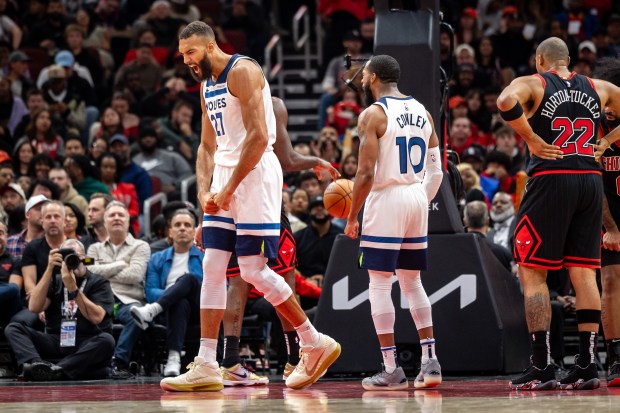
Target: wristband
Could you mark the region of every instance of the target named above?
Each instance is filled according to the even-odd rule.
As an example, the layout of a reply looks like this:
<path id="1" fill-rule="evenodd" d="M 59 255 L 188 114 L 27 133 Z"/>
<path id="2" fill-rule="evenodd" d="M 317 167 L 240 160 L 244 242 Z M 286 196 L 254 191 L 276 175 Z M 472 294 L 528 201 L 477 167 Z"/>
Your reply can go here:
<path id="1" fill-rule="evenodd" d="M 507 111 L 503 111 L 499 110 L 499 112 L 502 118 L 507 122 L 509 122 L 515 120 L 519 118 L 524 114 L 523 109 L 520 103 L 517 100 L 517 102 L 513 108 Z"/>

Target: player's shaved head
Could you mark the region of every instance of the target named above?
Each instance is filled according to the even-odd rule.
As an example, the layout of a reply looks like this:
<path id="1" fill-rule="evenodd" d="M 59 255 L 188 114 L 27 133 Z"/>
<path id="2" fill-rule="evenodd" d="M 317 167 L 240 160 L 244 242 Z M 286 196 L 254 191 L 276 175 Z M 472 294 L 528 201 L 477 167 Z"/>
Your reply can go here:
<path id="1" fill-rule="evenodd" d="M 545 40 L 539 45 L 537 49 L 536 54 L 541 55 L 545 60 L 549 62 L 564 61 L 568 62 L 569 58 L 569 52 L 568 48 L 566 44 L 562 39 L 556 37 L 552 37 Z"/>
<path id="2" fill-rule="evenodd" d="M 192 36 L 195 35 L 206 38 L 210 40 L 214 40 L 215 36 L 212 28 L 205 23 L 201 21 L 195 21 L 188 24 L 182 31 L 179 35 L 179 39 L 188 39 Z"/>

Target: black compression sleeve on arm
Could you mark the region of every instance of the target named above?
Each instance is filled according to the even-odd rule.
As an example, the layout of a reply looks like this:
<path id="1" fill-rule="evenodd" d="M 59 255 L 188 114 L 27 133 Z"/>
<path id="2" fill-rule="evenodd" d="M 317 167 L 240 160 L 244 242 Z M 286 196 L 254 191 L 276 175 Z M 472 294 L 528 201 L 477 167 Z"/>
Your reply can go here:
<path id="1" fill-rule="evenodd" d="M 520 103 L 517 100 L 517 102 L 513 108 L 507 111 L 503 111 L 499 110 L 499 112 L 501 116 L 505 121 L 509 122 L 515 120 L 519 118 L 524 114 L 523 109 Z"/>

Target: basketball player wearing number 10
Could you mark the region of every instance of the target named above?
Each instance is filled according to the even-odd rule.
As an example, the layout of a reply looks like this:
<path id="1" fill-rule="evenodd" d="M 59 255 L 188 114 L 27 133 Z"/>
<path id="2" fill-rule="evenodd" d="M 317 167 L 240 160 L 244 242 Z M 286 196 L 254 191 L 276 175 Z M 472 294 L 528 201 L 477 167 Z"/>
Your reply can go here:
<path id="1" fill-rule="evenodd" d="M 567 70 L 570 61 L 568 47 L 561 39 L 553 37 L 545 40 L 538 46 L 536 53 L 536 67 L 539 74 L 517 78 L 502 92 L 497 101 L 501 116 L 527 143 L 531 156 L 527 171 L 530 176 L 518 214 L 514 240 L 515 261 L 519 264 L 519 276 L 523 287 L 526 318 L 533 352 L 530 366 L 523 375 L 510 382 L 511 389 L 524 390 L 550 390 L 558 387 L 562 389 L 585 390 L 598 388 L 600 384 L 595 360 L 598 331 L 601 318 L 601 303 L 596 281 L 596 269 L 600 267 L 600 235 L 602 223 L 602 208 L 603 186 L 601 176 L 601 168 L 595 159 L 600 153 L 600 146 L 595 146 L 602 109 L 607 106 L 620 111 L 620 89 L 609 82 L 586 77 Z M 546 284 L 547 271 L 567 267 L 571 281 L 576 293 L 576 313 L 579 335 L 579 353 L 575 358 L 575 366 L 557 383 L 550 356 L 549 335 L 551 312 L 548 288 Z"/>
<path id="2" fill-rule="evenodd" d="M 352 197 L 352 203 L 345 230 L 347 236 L 355 239 L 358 235 L 358 213 L 366 200 L 360 246 L 360 266 L 369 270 L 369 295 L 373 322 L 378 336 L 384 363 L 384 370 L 362 382 L 364 390 L 403 390 L 409 386 L 402 368 L 398 366 L 394 335 L 395 311 L 391 296 L 393 274 L 396 272 L 401 290 L 407 299 L 421 341 L 422 351 L 421 369 L 413 384 L 417 388 L 434 387 L 442 382 L 441 368 L 436 357 L 430 302 L 421 282 L 420 271 L 426 269 L 427 255 L 428 204 L 435 197 L 443 177 L 438 141 L 431 116 L 420 103 L 410 96 L 403 95 L 396 86 L 401 73 L 398 63 L 392 56 L 380 55 L 371 58 L 364 67 L 362 82 L 368 107 L 360 116 L 358 123 L 360 142 L 358 167 Z"/>
<path id="3" fill-rule="evenodd" d="M 245 56 L 224 54 L 217 46 L 213 30 L 203 22 L 195 21 L 186 26 L 179 36 L 179 50 L 194 77 L 201 82 L 201 98 L 203 113 L 201 142 L 197 155 L 198 197 L 205 213 L 203 217 L 203 281 L 200 300 L 201 336 L 199 352 L 187 372 L 177 377 L 162 379 L 161 388 L 170 391 L 215 391 L 223 389 L 222 373 L 216 360 L 217 339 L 226 304 L 226 271 L 233 249 L 237 254 L 241 277 L 256 288 L 295 328 L 300 339 L 302 352 L 298 365 L 285 381 L 289 388 L 300 389 L 313 384 L 340 355 L 340 346 L 334 339 L 317 332 L 300 307 L 287 283 L 266 265 L 267 259 L 276 257 L 278 252 L 282 182 L 282 169 L 272 148 L 276 137 L 276 124 L 269 87 L 260 67 L 255 61 Z"/>

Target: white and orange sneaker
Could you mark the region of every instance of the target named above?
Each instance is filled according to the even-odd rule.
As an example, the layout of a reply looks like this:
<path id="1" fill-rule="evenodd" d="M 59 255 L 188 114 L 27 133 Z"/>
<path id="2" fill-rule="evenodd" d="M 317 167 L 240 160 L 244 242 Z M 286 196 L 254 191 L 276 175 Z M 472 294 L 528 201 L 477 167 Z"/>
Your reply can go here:
<path id="1" fill-rule="evenodd" d="M 295 369 L 297 367 L 287 362 L 284 368 L 283 375 L 283 380 L 286 380 Z"/>
<path id="2" fill-rule="evenodd" d="M 222 381 L 224 386 L 246 386 L 265 385 L 269 383 L 268 377 L 260 376 L 249 370 L 239 363 L 229 368 L 222 367 L 220 368 L 222 375 Z"/>
<path id="3" fill-rule="evenodd" d="M 161 388 L 166 391 L 192 392 L 205 391 L 218 391 L 224 388 L 222 376 L 219 366 L 216 362 L 206 362 L 203 358 L 196 357 L 193 362 L 187 366 L 188 370 L 187 372 L 176 377 L 172 377 L 164 378 L 160 383 Z"/>
<path id="4" fill-rule="evenodd" d="M 302 351 L 300 360 L 295 369 L 286 379 L 286 386 L 295 389 L 302 389 L 311 385 L 318 380 L 335 360 L 339 357 L 341 350 L 340 344 L 330 337 L 324 334 L 319 333 L 319 342 L 314 346 L 301 346 Z"/>

